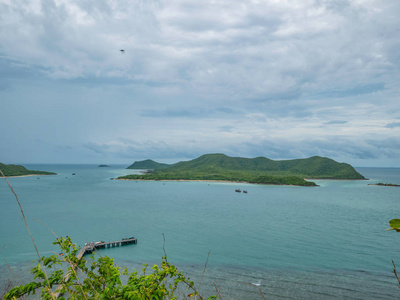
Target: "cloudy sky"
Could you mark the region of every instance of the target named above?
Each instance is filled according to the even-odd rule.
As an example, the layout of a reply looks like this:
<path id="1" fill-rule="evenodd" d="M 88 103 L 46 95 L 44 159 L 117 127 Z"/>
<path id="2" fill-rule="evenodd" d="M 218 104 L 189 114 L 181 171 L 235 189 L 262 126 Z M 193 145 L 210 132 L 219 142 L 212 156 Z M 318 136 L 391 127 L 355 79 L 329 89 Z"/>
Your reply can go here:
<path id="1" fill-rule="evenodd" d="M 232 156 L 252 157 L 263 156 L 273 159 L 303 158 L 318 155 L 359 166 L 400 167 L 400 0 L 301 0 L 202 0 L 0 0 L 0 163 L 127 163 L 148 158 L 164 162 L 192 159 L 202 154 L 219 152 Z"/>

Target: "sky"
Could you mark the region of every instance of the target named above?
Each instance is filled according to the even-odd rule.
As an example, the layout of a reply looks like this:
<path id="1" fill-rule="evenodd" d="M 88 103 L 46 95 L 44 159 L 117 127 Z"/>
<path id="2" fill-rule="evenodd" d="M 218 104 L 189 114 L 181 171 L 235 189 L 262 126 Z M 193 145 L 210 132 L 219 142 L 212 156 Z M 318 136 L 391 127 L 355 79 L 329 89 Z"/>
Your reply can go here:
<path id="1" fill-rule="evenodd" d="M 299 1 L 279 0 L 167 0 L 0 0 L 0 163 L 59 163 L 130 164 L 137 160 L 150 158 L 160 162 L 173 162 L 192 159 L 207 153 L 223 153 L 230 156 L 251 157 L 262 156 L 277 160 L 322 156 L 361 167 L 400 167 L 400 0 L 305 0 Z"/>

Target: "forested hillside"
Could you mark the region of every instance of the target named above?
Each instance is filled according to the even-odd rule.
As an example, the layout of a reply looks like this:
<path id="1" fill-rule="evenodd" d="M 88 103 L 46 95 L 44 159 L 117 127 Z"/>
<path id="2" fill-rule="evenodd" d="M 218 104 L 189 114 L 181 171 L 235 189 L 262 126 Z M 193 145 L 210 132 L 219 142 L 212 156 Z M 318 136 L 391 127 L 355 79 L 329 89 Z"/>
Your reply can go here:
<path id="1" fill-rule="evenodd" d="M 56 175 L 56 173 L 49 172 L 43 171 L 27 170 L 24 166 L 20 165 L 15 165 L 11 164 L 7 165 L 2 163 L 0 163 L 0 168 L 6 177 L 7 176 L 15 176 L 34 175 Z"/>
<path id="2" fill-rule="evenodd" d="M 222 154 L 207 154 L 192 160 L 178 163 L 171 165 L 162 164 L 162 169 L 158 168 L 156 162 L 150 160 L 134 163 L 138 166 L 140 165 L 142 169 L 150 169 L 157 170 L 153 173 L 158 175 L 165 174 L 201 174 L 244 173 L 255 175 L 284 176 L 298 176 L 303 178 L 324 179 L 366 179 L 350 165 L 345 163 L 340 163 L 328 158 L 316 156 L 305 159 L 286 160 L 276 161 L 263 157 L 252 158 L 232 157 Z"/>
<path id="3" fill-rule="evenodd" d="M 169 164 L 160 163 L 153 161 L 155 160 L 148 159 L 147 160 L 141 161 L 136 161 L 131 165 L 126 169 L 139 169 L 154 170 L 159 169 L 166 168 L 170 166 Z"/>

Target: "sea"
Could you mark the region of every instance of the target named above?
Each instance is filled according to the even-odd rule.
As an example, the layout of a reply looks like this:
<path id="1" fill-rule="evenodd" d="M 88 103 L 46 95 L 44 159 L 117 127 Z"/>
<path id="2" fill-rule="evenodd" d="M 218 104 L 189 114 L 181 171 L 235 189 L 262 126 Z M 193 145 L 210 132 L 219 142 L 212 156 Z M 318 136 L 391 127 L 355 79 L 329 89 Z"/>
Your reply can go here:
<path id="1" fill-rule="evenodd" d="M 195 282 L 203 298 L 220 294 L 223 299 L 400 299 L 399 284 L 393 272 L 392 259 L 400 270 L 400 233 L 389 231 L 389 220 L 400 217 L 400 187 L 370 185 L 378 182 L 400 184 L 400 168 L 356 168 L 367 180 L 314 180 L 319 187 L 280 186 L 217 182 L 126 181 L 112 179 L 119 176 L 140 172 L 126 169 L 123 165 L 100 167 L 96 165 L 24 165 L 29 169 L 56 172 L 54 176 L 34 176 L 8 178 L 18 198 L 41 257 L 60 252 L 52 242 L 59 236 L 68 236 L 78 245 L 98 241 L 114 241 L 133 236 L 138 239 L 138 244 L 99 250 L 99 254 L 112 257 L 117 265 L 140 271 L 143 264 L 160 264 L 163 255 Z M 24 224 L 20 208 L 14 195 L 4 179 L 0 179 L 0 298 L 11 285 L 26 283 L 32 280 L 29 270 L 34 265 L 37 255 L 30 236 Z M 190 292 L 182 287 L 178 292 L 179 299 L 185 299 Z M 248 194 L 235 192 L 235 189 L 247 190 Z"/>

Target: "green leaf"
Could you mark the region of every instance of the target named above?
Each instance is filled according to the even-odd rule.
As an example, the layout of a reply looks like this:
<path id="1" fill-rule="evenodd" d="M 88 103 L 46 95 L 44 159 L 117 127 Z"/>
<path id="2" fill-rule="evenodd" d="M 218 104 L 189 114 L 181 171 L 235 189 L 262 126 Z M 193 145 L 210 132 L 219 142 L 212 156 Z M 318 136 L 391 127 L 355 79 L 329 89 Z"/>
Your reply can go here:
<path id="1" fill-rule="evenodd" d="M 395 231 L 400 232 L 400 219 L 393 219 L 389 221 L 389 224 L 391 228 L 387 229 L 388 230 L 397 230 Z"/>
<path id="2" fill-rule="evenodd" d="M 174 294 L 180 282 L 184 282 L 188 288 L 192 290 L 192 295 L 198 295 L 193 282 L 188 278 L 173 265 L 167 262 L 166 257 L 163 257 L 161 266 L 155 265 L 149 275 L 145 273 L 148 267 L 147 263 L 143 265 L 143 275 L 139 275 L 136 270 L 129 272 L 127 268 L 122 268 L 122 273 L 129 278 L 125 285 L 122 282 L 120 268 L 114 264 L 113 259 L 106 256 L 102 256 L 96 260 L 91 255 L 91 260 L 87 262 L 84 257 L 78 260 L 75 256 L 78 248 L 71 242 L 69 237 L 57 239 L 56 244 L 58 244 L 64 254 L 63 260 L 61 261 L 57 255 L 53 255 L 49 257 L 42 257 L 39 261 L 46 267 L 53 269 L 46 278 L 43 268 L 39 263 L 32 268 L 31 273 L 34 275 L 35 281 L 11 289 L 9 293 L 5 295 L 5 300 L 12 300 L 41 291 L 40 299 L 45 300 L 51 300 L 50 288 L 57 284 L 61 284 L 61 293 L 68 293 L 68 299 L 123 299 L 153 299 L 157 300 L 166 299 L 178 299 Z M 70 274 L 68 281 L 64 281 L 64 271 L 67 267 Z M 61 264 L 61 262 L 65 264 L 63 269 L 58 270 L 52 267 L 56 264 Z M 82 284 L 77 284 L 79 279 L 83 279 Z M 171 277 L 171 281 L 166 280 Z M 169 288 L 166 286 L 169 282 Z M 65 298 L 61 296 L 60 300 Z"/>

